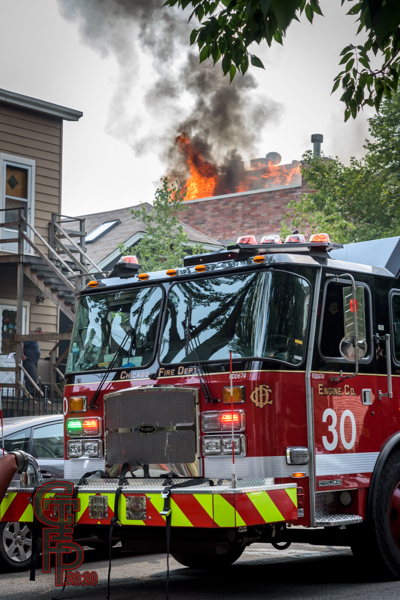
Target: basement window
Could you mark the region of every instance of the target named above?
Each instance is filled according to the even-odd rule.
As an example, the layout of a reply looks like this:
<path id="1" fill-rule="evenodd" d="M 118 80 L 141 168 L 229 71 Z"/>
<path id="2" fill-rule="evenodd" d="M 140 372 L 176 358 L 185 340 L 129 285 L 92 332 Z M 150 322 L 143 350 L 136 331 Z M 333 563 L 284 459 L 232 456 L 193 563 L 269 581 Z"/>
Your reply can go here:
<path id="1" fill-rule="evenodd" d="M 97 241 L 104 235 L 110 231 L 121 222 L 118 218 L 117 220 L 106 221 L 99 226 L 87 235 L 85 239 L 85 243 L 92 243 Z"/>

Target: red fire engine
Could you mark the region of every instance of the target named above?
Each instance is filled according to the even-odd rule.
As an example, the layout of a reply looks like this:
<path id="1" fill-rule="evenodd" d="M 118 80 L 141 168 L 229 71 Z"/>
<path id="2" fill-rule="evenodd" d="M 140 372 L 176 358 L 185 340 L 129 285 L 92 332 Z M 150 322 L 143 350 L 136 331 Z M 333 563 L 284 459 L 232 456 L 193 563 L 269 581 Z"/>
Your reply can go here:
<path id="1" fill-rule="evenodd" d="M 112 518 L 121 525 L 113 530 L 125 549 L 166 550 L 169 537 L 171 553 L 185 566 L 203 567 L 231 565 L 251 542 L 273 543 L 277 548 L 294 541 L 352 546 L 354 552 L 400 577 L 400 282 L 400 237 L 341 246 L 320 235 L 305 243 L 294 236 L 286 243 L 239 243 L 221 252 L 187 257 L 182 268 L 142 274 L 136 260 L 124 257 L 107 279 L 91 282 L 80 294 L 67 368 L 64 403 L 65 425 L 65 478 L 74 482 L 81 507 L 74 522 L 79 535 L 94 533 L 107 539 Z M 27 504 L 31 488 L 10 493 L 2 506 L 1 520 L 31 520 Z"/>

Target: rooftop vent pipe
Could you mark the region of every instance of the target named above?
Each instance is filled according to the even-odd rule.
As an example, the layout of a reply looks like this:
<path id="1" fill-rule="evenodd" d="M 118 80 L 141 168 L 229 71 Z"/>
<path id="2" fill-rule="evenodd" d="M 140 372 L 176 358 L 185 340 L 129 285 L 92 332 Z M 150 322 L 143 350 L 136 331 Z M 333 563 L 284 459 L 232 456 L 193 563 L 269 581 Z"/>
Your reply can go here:
<path id="1" fill-rule="evenodd" d="M 321 145 L 323 141 L 323 135 L 321 134 L 312 134 L 311 137 L 311 143 L 312 141 L 314 147 L 313 149 L 314 155 L 320 157 L 321 155 Z"/>

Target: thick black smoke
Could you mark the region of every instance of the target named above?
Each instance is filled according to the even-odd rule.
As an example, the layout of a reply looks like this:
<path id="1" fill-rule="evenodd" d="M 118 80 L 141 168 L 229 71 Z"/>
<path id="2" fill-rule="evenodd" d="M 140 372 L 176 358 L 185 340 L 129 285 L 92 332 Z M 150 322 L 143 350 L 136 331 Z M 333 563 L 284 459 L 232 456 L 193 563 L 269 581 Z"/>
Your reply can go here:
<path id="1" fill-rule="evenodd" d="M 185 132 L 207 160 L 217 165 L 222 187 L 233 190 L 236 169 L 241 165 L 240 154 L 250 157 L 259 145 L 260 131 L 272 120 L 276 121 L 282 111 L 279 105 L 267 98 L 260 98 L 256 91 L 257 83 L 251 73 L 243 77 L 237 76 L 232 84 L 222 74 L 220 65 L 200 64 L 197 51 L 189 49 L 189 36 L 194 23 L 187 24 L 188 12 L 161 6 L 164 0 L 58 0 L 63 17 L 77 22 L 84 40 L 104 56 L 111 54 L 116 56 L 120 69 L 119 77 L 111 105 L 107 131 L 117 138 L 127 141 L 138 156 L 156 148 L 166 163 L 168 173 L 184 182 L 188 174 L 184 158 L 175 142 L 176 136 Z M 132 106 L 132 91 L 142 74 L 140 58 L 144 53 L 151 57 L 155 79 L 145 93 L 145 115 L 141 114 L 144 108 Z M 143 131 L 141 127 L 144 121 L 151 122 L 150 130 Z M 182 97 L 186 103 L 186 111 L 181 109 Z"/>

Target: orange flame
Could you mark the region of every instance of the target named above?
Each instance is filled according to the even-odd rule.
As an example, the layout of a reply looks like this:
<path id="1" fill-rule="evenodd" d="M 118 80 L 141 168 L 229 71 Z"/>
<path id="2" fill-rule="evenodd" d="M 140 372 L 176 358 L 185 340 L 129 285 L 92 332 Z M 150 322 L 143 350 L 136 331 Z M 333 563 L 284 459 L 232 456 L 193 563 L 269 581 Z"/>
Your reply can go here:
<path id="1" fill-rule="evenodd" d="M 185 185 L 184 190 L 186 194 L 185 200 L 189 200 L 213 196 L 217 183 L 218 176 L 214 166 L 203 158 L 198 150 L 190 143 L 190 139 L 183 133 L 175 138 L 181 151 L 186 154 L 186 158 L 191 174 Z"/>
<path id="2" fill-rule="evenodd" d="M 176 137 L 179 148 L 184 155 L 191 174 L 183 186 L 183 190 L 186 194 L 185 200 L 189 200 L 210 197 L 216 195 L 243 192 L 253 190 L 301 184 L 301 163 L 294 160 L 291 165 L 276 165 L 263 159 L 252 161 L 251 169 L 237 174 L 240 181 L 235 183 L 232 189 L 225 189 L 227 184 L 223 185 L 218 172 L 219 168 L 203 158 L 200 151 L 193 145 L 188 135 L 184 133 Z"/>
<path id="3" fill-rule="evenodd" d="M 243 179 L 237 188 L 237 192 L 244 192 L 253 189 L 258 189 L 282 186 L 288 186 L 295 183 L 301 179 L 301 163 L 297 161 L 293 161 L 292 165 L 276 165 L 271 162 L 267 163 L 267 165 L 263 162 L 252 161 L 252 165 L 251 170 L 245 172 Z"/>

